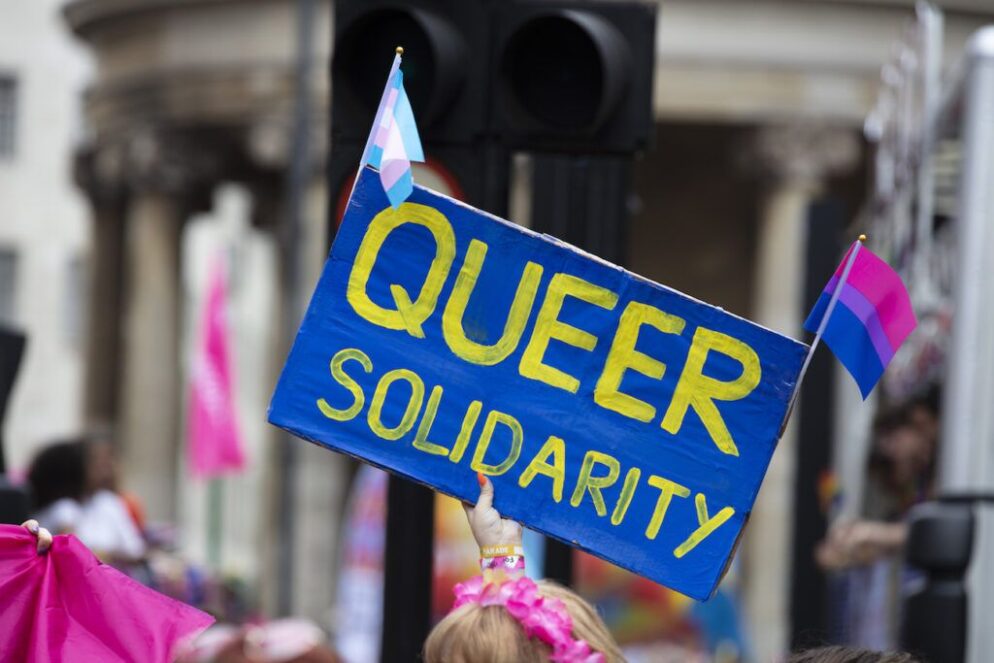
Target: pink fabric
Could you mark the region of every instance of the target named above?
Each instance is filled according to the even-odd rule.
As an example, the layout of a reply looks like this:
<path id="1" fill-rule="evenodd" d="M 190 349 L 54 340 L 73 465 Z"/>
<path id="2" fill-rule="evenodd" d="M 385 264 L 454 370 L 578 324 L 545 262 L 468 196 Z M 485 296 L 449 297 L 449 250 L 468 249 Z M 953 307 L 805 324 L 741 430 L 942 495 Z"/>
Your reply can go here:
<path id="1" fill-rule="evenodd" d="M 181 641 L 205 628 L 214 621 L 209 615 L 145 587 L 112 568 L 103 564 L 74 536 L 56 536 L 51 549 L 44 556 L 36 553 L 36 538 L 21 527 L 0 524 L 0 660 L 30 663 L 85 662 L 91 661 L 105 663 L 144 661 L 155 663 L 170 661 L 175 647 Z"/>
<path id="2" fill-rule="evenodd" d="M 202 316 L 200 334 L 192 369 L 190 399 L 188 414 L 188 460 L 191 473 L 195 476 L 209 478 L 231 471 L 244 469 L 245 459 L 234 405 L 226 315 L 226 284 L 224 262 L 219 259 L 214 264 Z"/>
<path id="3" fill-rule="evenodd" d="M 889 265 L 863 245 L 857 255 L 845 283 L 857 290 L 876 308 L 877 316 L 892 348 L 896 351 L 917 324 L 908 294 L 900 277 Z M 854 245 L 849 250 L 837 269 L 833 281 L 837 281 L 840 277 Z"/>
<path id="4" fill-rule="evenodd" d="M 488 582 L 480 575 L 455 586 L 454 591 L 456 597 L 453 610 L 469 603 L 477 603 L 483 607 L 501 606 L 520 623 L 527 636 L 537 638 L 551 647 L 550 661 L 554 663 L 604 663 L 606 657 L 600 652 L 592 651 L 587 641 L 573 639 L 573 622 L 562 600 L 539 596 L 537 584 L 525 576 L 495 584 Z"/>

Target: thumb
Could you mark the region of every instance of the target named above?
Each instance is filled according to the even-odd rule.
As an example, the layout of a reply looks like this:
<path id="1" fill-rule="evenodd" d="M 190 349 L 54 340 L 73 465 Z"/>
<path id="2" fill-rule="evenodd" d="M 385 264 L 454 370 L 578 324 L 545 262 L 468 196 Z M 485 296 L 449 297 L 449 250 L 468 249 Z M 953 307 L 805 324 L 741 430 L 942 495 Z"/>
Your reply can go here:
<path id="1" fill-rule="evenodd" d="M 476 505 L 476 509 L 482 511 L 488 510 L 492 508 L 492 504 L 494 492 L 493 485 L 487 477 L 478 471 L 477 476 L 480 486 L 480 496 Z"/>

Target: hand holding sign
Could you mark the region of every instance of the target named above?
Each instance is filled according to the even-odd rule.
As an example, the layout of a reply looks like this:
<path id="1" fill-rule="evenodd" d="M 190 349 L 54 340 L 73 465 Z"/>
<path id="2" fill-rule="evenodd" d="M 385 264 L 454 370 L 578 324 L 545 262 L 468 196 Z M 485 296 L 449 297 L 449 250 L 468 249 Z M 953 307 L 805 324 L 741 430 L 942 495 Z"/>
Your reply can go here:
<path id="1" fill-rule="evenodd" d="M 482 473 L 478 473 L 478 481 L 480 485 L 480 495 L 475 506 L 463 505 L 473 536 L 482 551 L 485 547 L 506 546 L 522 546 L 522 530 L 520 524 L 512 520 L 502 518 L 498 511 L 493 506 L 494 489 L 493 485 Z"/>

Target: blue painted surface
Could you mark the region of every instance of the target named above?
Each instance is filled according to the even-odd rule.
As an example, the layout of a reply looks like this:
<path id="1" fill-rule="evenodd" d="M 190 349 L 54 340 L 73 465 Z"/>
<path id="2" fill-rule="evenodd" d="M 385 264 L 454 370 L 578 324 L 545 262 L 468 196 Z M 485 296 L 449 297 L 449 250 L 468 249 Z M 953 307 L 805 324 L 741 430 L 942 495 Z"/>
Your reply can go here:
<path id="1" fill-rule="evenodd" d="M 496 492 L 495 505 L 502 514 L 695 598 L 706 599 L 715 589 L 753 504 L 769 462 L 805 352 L 805 345 L 585 254 L 553 238 L 536 234 L 417 186 L 408 202 L 439 210 L 452 225 L 458 250 L 435 309 L 423 326 L 424 338 L 373 324 L 357 313 L 345 296 L 356 253 L 372 219 L 389 206 L 375 171 L 364 169 L 271 402 L 269 421 L 303 438 L 359 458 L 464 500 L 475 501 L 479 488 L 470 462 L 488 411 L 498 410 L 519 420 L 524 434 L 520 457 L 506 473 L 492 477 Z M 694 332 L 700 325 L 743 341 L 758 354 L 762 372 L 757 388 L 740 400 L 715 403 L 739 450 L 738 457 L 720 451 L 692 408 L 675 436 L 659 427 L 683 368 Z M 525 263 L 532 260 L 545 270 L 521 341 L 506 359 L 491 367 L 472 364 L 455 355 L 442 337 L 442 315 L 471 239 L 485 242 L 489 249 L 464 318 L 466 335 L 480 343 L 494 343 L 500 336 Z M 667 365 L 661 380 L 628 370 L 619 389 L 658 408 L 651 422 L 638 421 L 596 404 L 593 396 L 624 307 L 633 299 L 687 320 L 682 334 L 664 334 L 648 326 L 641 327 L 636 349 Z M 557 319 L 595 335 L 596 347 L 590 351 L 552 340 L 543 361 L 579 378 L 577 394 L 519 375 L 519 365 L 551 278 L 556 272 L 573 275 L 619 294 L 611 311 L 568 297 Z M 395 306 L 388 286 L 398 283 L 415 296 L 435 255 L 435 241 L 424 227 L 405 223 L 389 235 L 378 256 L 368 287 L 370 298 L 385 309 Z M 391 442 L 372 433 L 367 419 L 374 391 L 384 372 L 409 368 L 425 385 L 424 401 L 412 430 Z M 471 401 L 482 401 L 482 412 L 460 463 L 411 446 L 434 385 L 445 389 L 428 440 L 451 449 Z M 600 517 L 588 493 L 577 507 L 570 503 L 582 459 L 589 449 L 611 455 L 621 464 L 618 482 L 602 490 L 607 513 Z M 525 488 L 519 487 L 519 476 L 550 435 L 565 440 L 566 464 L 563 500 L 553 500 L 552 479 L 540 474 Z M 320 398 L 336 409 L 347 409 L 356 399 L 328 370 L 332 357 L 345 348 L 359 348 L 373 363 L 368 374 L 355 359 L 342 364 L 364 393 L 364 405 L 348 422 L 328 419 L 316 405 Z M 735 515 L 679 559 L 673 553 L 699 526 L 694 496 L 705 495 L 709 517 L 730 506 Z M 661 491 L 646 484 L 651 473 L 688 488 L 688 498 L 674 497 L 654 541 L 645 534 Z M 412 389 L 402 380 L 388 389 L 381 420 L 390 427 L 400 423 Z M 741 364 L 720 352 L 710 352 L 703 373 L 717 380 L 732 381 L 742 372 Z M 642 473 L 625 516 L 617 526 L 610 521 L 627 471 L 636 466 Z M 510 447 L 510 433 L 499 425 L 485 460 L 502 459 Z"/>

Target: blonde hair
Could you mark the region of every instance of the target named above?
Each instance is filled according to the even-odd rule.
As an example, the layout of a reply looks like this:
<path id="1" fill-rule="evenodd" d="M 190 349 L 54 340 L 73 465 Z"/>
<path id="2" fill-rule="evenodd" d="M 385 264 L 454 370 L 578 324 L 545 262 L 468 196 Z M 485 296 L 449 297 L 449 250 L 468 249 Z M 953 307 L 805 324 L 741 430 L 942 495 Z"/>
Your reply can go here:
<path id="1" fill-rule="evenodd" d="M 425 642 L 424 659 L 426 663 L 547 663 L 552 648 L 536 638 L 528 638 L 521 626 L 502 606 L 482 606 L 476 603 L 469 603 L 453 611 L 436 625 Z M 625 663 L 621 651 L 601 618 L 590 604 L 569 589 L 547 580 L 537 582 L 541 596 L 557 599 L 563 602 L 573 622 L 573 637 L 586 641 L 592 650 L 603 653 L 606 663 Z"/>

